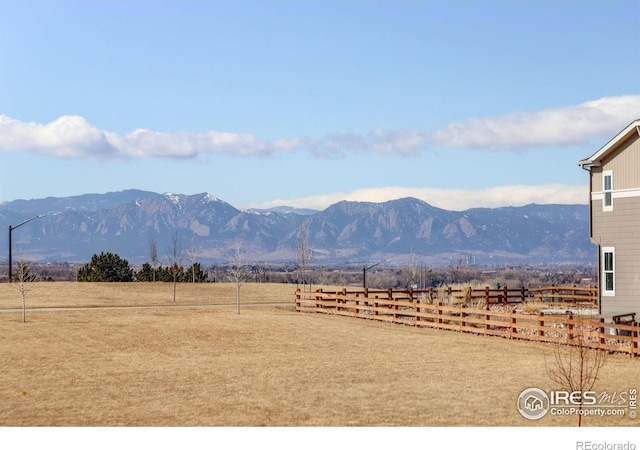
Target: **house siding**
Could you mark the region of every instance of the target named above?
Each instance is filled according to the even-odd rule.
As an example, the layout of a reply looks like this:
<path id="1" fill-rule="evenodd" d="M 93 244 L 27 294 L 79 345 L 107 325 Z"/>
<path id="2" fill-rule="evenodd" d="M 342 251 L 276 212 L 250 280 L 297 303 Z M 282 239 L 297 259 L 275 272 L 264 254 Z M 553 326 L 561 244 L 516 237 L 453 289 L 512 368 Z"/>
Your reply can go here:
<path id="1" fill-rule="evenodd" d="M 592 239 L 601 247 L 615 247 L 614 267 L 615 271 L 615 297 L 602 297 L 601 312 L 604 315 L 629 312 L 636 312 L 636 318 L 640 317 L 640 196 L 625 198 L 615 198 L 613 211 L 602 211 L 602 200 L 593 200 L 591 205 L 592 221 Z M 602 284 L 602 267 L 600 267 L 601 279 Z"/>
<path id="2" fill-rule="evenodd" d="M 597 193 L 602 192 L 603 188 L 602 172 L 610 169 L 613 173 L 613 191 L 633 189 L 640 189 L 640 138 L 636 132 L 631 137 L 620 143 L 618 148 L 601 161 L 601 167 L 593 167 L 591 171 L 592 177 L 592 192 Z"/>

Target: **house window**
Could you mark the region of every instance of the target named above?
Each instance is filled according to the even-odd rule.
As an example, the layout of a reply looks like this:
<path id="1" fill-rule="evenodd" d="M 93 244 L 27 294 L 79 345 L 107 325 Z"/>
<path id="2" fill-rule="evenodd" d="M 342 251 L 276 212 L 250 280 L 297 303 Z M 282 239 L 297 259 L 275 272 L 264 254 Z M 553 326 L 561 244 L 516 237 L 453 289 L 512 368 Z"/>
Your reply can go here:
<path id="1" fill-rule="evenodd" d="M 613 189 L 612 176 L 612 171 L 603 171 L 603 211 L 613 211 L 612 193 Z"/>
<path id="2" fill-rule="evenodd" d="M 615 256 L 615 252 L 613 247 L 604 247 L 602 250 L 602 295 L 607 296 L 615 296 L 615 268 L 614 264 Z"/>

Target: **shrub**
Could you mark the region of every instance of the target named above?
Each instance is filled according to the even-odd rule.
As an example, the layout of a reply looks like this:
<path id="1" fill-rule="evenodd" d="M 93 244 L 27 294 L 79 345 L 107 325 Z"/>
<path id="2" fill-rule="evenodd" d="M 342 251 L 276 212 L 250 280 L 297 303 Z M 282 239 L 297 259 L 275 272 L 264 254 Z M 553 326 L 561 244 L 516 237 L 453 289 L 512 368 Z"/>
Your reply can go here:
<path id="1" fill-rule="evenodd" d="M 523 312 L 528 313 L 537 313 L 543 309 L 549 307 L 545 303 L 537 301 L 532 301 L 528 300 L 524 302 L 521 305 Z"/>

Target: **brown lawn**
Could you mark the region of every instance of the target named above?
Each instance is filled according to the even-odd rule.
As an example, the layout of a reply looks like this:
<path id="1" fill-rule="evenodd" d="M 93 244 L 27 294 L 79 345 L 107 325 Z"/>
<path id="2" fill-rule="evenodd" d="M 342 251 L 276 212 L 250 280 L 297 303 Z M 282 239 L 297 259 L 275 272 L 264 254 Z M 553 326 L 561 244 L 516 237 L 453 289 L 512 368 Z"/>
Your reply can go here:
<path id="1" fill-rule="evenodd" d="M 553 346 L 331 316 L 293 312 L 294 289 L 291 285 L 245 284 L 242 288 L 243 302 L 265 304 L 244 307 L 238 316 L 235 311 L 235 286 L 226 284 L 178 285 L 177 305 L 219 304 L 225 306 L 149 309 L 101 309 L 46 311 L 27 311 L 27 323 L 20 323 L 20 312 L 0 312 L 0 426 L 474 426 L 574 426 L 576 417 L 545 417 L 537 422 L 524 419 L 516 410 L 516 399 L 522 390 L 529 387 L 552 388 L 545 375 L 545 358 L 551 357 Z M 36 283 L 28 294 L 27 306 L 173 305 L 171 284 L 158 283 L 95 284 L 85 283 Z M 610 392 L 637 388 L 640 362 L 624 355 L 610 355 L 596 388 Z M 636 426 L 638 421 L 626 417 L 585 417 L 585 426 Z M 7 283 L 0 286 L 0 308 L 20 308 L 20 294 Z"/>

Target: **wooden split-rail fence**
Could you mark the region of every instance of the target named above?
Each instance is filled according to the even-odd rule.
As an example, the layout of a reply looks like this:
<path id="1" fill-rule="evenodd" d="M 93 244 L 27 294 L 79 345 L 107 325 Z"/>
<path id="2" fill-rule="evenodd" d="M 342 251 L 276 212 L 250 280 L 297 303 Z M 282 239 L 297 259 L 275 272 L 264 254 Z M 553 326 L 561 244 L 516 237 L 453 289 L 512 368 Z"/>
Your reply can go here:
<path id="1" fill-rule="evenodd" d="M 541 300 L 549 303 L 562 301 L 571 305 L 592 303 L 587 298 L 592 289 L 575 288 L 577 297 L 569 298 L 566 292 L 569 288 L 556 288 L 535 290 L 521 290 L 520 298 L 508 288 L 484 290 L 484 298 L 477 292 L 461 289 L 459 303 L 445 304 L 438 299 L 442 297 L 442 290 L 398 290 L 348 289 L 336 290 L 296 291 L 296 312 L 332 314 L 413 326 L 456 331 L 481 335 L 499 336 L 511 339 L 584 346 L 598 350 L 627 353 L 633 357 L 640 356 L 639 337 L 640 326 L 635 320 L 621 323 L 610 323 L 594 314 L 586 314 L 592 309 L 579 307 L 571 311 L 550 309 L 546 312 L 531 313 L 515 312 L 513 308 L 494 308 L 494 304 L 511 304 L 540 295 Z"/>

